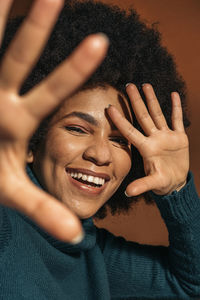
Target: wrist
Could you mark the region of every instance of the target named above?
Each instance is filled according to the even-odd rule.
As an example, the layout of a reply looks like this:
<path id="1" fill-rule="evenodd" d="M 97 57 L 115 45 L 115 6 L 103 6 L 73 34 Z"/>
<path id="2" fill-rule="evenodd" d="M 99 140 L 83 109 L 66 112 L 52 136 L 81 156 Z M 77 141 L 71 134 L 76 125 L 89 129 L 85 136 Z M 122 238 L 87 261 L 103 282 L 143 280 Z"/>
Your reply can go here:
<path id="1" fill-rule="evenodd" d="M 177 184 L 177 185 L 165 190 L 166 191 L 160 191 L 152 190 L 153 193 L 158 195 L 159 196 L 166 196 L 170 195 L 174 192 L 176 191 L 177 192 L 181 190 L 187 183 L 187 179 L 184 180 L 186 181 L 179 183 L 181 184 Z"/>

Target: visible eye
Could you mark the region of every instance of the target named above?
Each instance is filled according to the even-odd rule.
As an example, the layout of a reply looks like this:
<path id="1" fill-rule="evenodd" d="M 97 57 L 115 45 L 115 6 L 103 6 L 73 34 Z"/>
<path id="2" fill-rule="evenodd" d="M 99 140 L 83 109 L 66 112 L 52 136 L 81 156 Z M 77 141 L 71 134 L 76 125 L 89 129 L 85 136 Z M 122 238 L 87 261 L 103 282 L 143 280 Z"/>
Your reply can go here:
<path id="1" fill-rule="evenodd" d="M 86 131 L 80 127 L 76 126 L 65 126 L 65 129 L 71 132 L 74 132 L 80 134 L 86 134 Z"/>
<path id="2" fill-rule="evenodd" d="M 129 145 L 129 143 L 127 139 L 123 137 L 119 136 L 113 136 L 115 137 L 110 137 L 110 140 L 116 143 L 122 147 L 128 147 Z"/>

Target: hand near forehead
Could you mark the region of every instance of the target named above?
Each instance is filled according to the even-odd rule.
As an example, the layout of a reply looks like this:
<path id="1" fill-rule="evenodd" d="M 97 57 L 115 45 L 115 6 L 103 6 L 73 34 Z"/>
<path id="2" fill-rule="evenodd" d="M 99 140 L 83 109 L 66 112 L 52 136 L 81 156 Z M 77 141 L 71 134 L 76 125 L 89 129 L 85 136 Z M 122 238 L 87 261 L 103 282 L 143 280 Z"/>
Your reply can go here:
<path id="1" fill-rule="evenodd" d="M 28 142 L 41 120 L 81 85 L 95 69 L 104 57 L 108 44 L 106 40 L 103 36 L 98 34 L 87 37 L 74 51 L 67 60 L 60 65 L 44 80 L 25 95 L 19 97 L 19 91 L 25 79 L 33 67 L 39 57 L 64 2 L 63 0 L 36 0 L 28 16 L 25 20 L 15 36 L 2 60 L 0 68 L 0 203 L 18 210 L 32 218 L 41 227 L 56 237 L 62 240 L 71 242 L 76 240 L 82 232 L 81 226 L 79 220 L 61 203 L 34 185 L 27 176 L 25 170 Z M 7 16 L 13 0 L 0 0 L 0 41 L 2 41 Z"/>
<path id="2" fill-rule="evenodd" d="M 151 190 L 155 193 L 161 195 L 169 194 L 176 190 L 180 190 L 185 185 L 189 168 L 189 154 L 188 139 L 184 130 L 181 103 L 179 95 L 175 92 L 171 94 L 172 102 L 172 131 L 168 126 L 153 89 L 150 84 L 144 84 L 143 89 L 146 99 L 148 111 L 135 85 L 131 84 L 127 88 L 127 92 L 129 96 L 134 112 L 138 122 L 146 135 L 144 135 L 135 128 L 118 112 L 116 108 L 111 106 L 108 110 L 109 115 L 122 134 L 137 148 L 143 158 L 144 168 L 146 176 L 134 181 L 127 187 L 126 192 L 127 196 L 135 196 Z"/>

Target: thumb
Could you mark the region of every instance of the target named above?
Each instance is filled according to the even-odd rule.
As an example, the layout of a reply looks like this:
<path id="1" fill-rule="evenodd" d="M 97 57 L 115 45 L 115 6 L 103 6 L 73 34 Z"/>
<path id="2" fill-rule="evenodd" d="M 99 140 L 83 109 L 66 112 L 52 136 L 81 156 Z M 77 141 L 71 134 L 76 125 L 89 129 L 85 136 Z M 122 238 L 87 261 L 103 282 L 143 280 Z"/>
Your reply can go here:
<path id="1" fill-rule="evenodd" d="M 156 179 L 155 175 L 149 175 L 142 178 L 137 179 L 127 186 L 125 193 L 127 197 L 136 196 L 137 196 L 151 190 L 155 189 L 156 185 Z"/>

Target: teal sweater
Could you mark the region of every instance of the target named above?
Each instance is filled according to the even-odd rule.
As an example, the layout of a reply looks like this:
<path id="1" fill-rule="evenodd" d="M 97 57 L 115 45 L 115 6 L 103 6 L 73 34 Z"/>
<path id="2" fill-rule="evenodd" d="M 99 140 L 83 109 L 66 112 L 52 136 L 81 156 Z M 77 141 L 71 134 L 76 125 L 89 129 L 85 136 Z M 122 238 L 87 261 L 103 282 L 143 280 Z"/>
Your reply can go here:
<path id="1" fill-rule="evenodd" d="M 128 242 L 120 237 L 116 237 L 103 229 L 97 229 L 93 224 L 92 219 L 83 220 L 83 224 L 86 234 L 85 239 L 79 244 L 75 246 L 56 240 L 44 232 L 26 217 L 11 209 L 1 206 L 0 213 L 0 299 L 7 300 L 74 300 L 145 299 L 190 299 L 200 296 L 200 202 L 194 187 L 192 175 L 190 173 L 187 185 L 180 191 L 164 197 L 155 196 L 155 200 L 169 231 L 170 247 L 159 247 L 140 245 L 133 242 Z M 33 181 L 37 184 L 36 179 L 30 174 Z"/>

